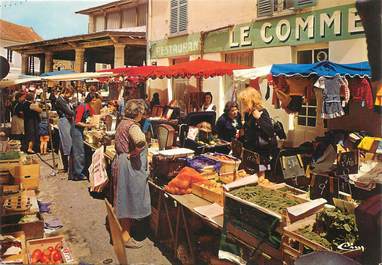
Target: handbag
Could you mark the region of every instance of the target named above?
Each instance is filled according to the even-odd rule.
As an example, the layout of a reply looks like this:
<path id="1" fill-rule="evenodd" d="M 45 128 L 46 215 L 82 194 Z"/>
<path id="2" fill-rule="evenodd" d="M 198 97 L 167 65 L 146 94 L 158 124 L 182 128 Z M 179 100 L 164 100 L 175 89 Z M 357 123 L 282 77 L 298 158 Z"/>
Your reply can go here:
<path id="1" fill-rule="evenodd" d="M 283 127 L 283 124 L 279 121 L 272 120 L 273 122 L 273 128 L 275 132 L 276 136 L 280 137 L 278 138 L 281 139 L 286 139 L 287 137 Z"/>

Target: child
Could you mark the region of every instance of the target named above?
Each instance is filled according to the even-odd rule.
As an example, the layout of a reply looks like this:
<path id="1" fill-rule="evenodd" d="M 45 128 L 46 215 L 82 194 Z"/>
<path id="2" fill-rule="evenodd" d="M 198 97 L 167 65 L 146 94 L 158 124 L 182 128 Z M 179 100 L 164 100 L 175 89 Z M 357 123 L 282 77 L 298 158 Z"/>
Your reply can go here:
<path id="1" fill-rule="evenodd" d="M 49 127 L 48 119 L 46 113 L 47 112 L 42 112 L 41 115 L 41 121 L 39 125 L 40 144 L 40 151 L 41 155 L 43 155 L 47 154 L 47 150 L 49 139 L 49 134 L 48 125 Z"/>

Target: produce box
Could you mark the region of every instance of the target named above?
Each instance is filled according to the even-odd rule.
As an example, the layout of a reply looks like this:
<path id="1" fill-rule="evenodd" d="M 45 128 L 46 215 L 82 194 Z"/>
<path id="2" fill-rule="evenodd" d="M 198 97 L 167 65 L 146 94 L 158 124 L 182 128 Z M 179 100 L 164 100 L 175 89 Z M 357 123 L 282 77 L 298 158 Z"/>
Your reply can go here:
<path id="1" fill-rule="evenodd" d="M 303 199 L 309 200 L 309 194 L 305 191 L 299 189 L 289 185 L 285 183 L 273 183 L 268 181 L 266 182 L 259 183 L 259 185 L 270 189 L 277 190 L 291 194 L 292 194 L 297 197 L 299 197 Z"/>
<path id="2" fill-rule="evenodd" d="M 11 183 L 12 181 L 12 179 L 9 171 L 0 171 L 0 185 L 7 185 Z"/>
<path id="3" fill-rule="evenodd" d="M 362 248 L 354 248 L 350 246 L 345 244 L 342 250 L 338 249 L 332 249 L 330 246 L 330 242 L 326 241 L 322 241 L 321 237 L 316 233 L 317 240 L 308 239 L 301 231 L 308 230 L 310 231 L 316 222 L 316 215 L 312 215 L 311 217 L 296 222 L 287 226 L 283 228 L 282 246 L 283 260 L 285 265 L 293 265 L 295 260 L 302 255 L 310 252 L 317 251 L 334 251 L 340 254 L 353 258 L 359 258 L 362 254 Z"/>
<path id="4" fill-rule="evenodd" d="M 21 189 L 20 185 L 1 185 L 0 188 L 0 196 L 4 196 L 2 197 L 6 198 L 6 196 L 10 196 L 15 194 L 19 192 Z"/>
<path id="5" fill-rule="evenodd" d="M 209 183 L 196 183 L 192 184 L 192 193 L 210 202 L 215 202 L 221 205 L 223 205 L 224 198 L 224 194 L 223 189 L 221 185 L 215 182 L 210 181 Z"/>
<path id="6" fill-rule="evenodd" d="M 221 174 L 220 173 L 219 180 L 225 184 L 227 184 L 244 177 L 248 176 L 248 174 L 244 171 L 246 170 L 239 170 L 236 172 L 232 172 Z"/>
<path id="7" fill-rule="evenodd" d="M 11 215 L 6 215 L 2 216 L 1 221 L 0 229 L 2 232 L 0 233 L 11 233 L 19 231 L 24 231 L 26 239 L 36 239 L 44 237 L 44 221 L 41 215 L 38 213 L 31 216 L 35 216 L 31 220 L 33 221 L 28 222 L 26 215 L 21 214 Z M 27 222 L 23 223 L 23 221 L 24 220 Z"/>
<path id="8" fill-rule="evenodd" d="M 2 264 L 28 264 L 27 252 L 26 247 L 26 240 L 24 232 L 20 231 L 17 232 L 8 234 L 6 234 L 0 235 L 5 237 L 10 236 L 14 237 L 18 242 L 11 241 L 8 239 L 2 238 L 4 239 L 0 239 L 0 249 L 5 249 L 5 252 L 9 247 L 13 246 L 20 247 L 22 251 L 17 254 L 9 255 L 0 255 L 0 259 L 2 262 Z M 14 244 L 16 243 L 17 245 Z"/>
<path id="9" fill-rule="evenodd" d="M 19 164 L 19 158 L 15 158 L 17 159 L 0 160 L 0 171 L 8 171 L 12 170 L 15 166 Z"/>
<path id="10" fill-rule="evenodd" d="M 234 172 L 238 171 L 239 166 L 241 162 L 241 160 L 235 157 L 224 154 L 218 153 L 208 153 L 203 155 L 213 160 L 217 161 L 221 163 L 221 166 L 219 172 L 221 174 L 227 173 Z"/>
<path id="11" fill-rule="evenodd" d="M 27 240 L 27 247 L 28 259 L 30 264 L 51 264 L 74 263 L 75 261 L 71 251 L 67 245 L 65 241 L 63 236 L 55 236 L 57 237 L 52 237 L 34 240 Z"/>
<path id="12" fill-rule="evenodd" d="M 10 151 L 6 152 L 1 152 L 0 155 L 0 160 L 2 161 L 17 160 L 21 157 L 20 156 L 19 152 L 15 151 Z"/>
<path id="13" fill-rule="evenodd" d="M 40 164 L 38 160 L 32 159 L 29 164 L 21 164 L 21 163 L 17 165 L 11 170 L 10 169 L 11 174 L 14 178 L 14 183 L 18 184 L 22 184 L 24 189 L 31 190 L 36 190 L 39 188 L 40 176 Z"/>
<path id="14" fill-rule="evenodd" d="M 249 186 L 241 187 L 232 191 L 224 193 L 224 210 L 225 220 L 226 220 L 235 227 L 243 230 L 255 237 L 266 241 L 274 247 L 279 248 L 281 244 L 281 239 L 282 229 L 288 222 L 286 208 L 292 206 L 309 201 L 284 192 L 273 190 L 258 185 L 256 186 Z"/>

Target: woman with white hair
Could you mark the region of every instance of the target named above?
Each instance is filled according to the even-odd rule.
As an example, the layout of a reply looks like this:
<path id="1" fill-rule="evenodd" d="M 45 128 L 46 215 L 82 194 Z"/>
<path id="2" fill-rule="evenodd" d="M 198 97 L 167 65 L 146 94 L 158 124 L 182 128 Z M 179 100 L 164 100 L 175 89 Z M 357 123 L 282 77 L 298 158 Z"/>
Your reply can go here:
<path id="1" fill-rule="evenodd" d="M 116 131 L 115 140 L 116 157 L 113 163 L 114 203 L 114 207 L 118 218 L 124 231 L 123 235 L 126 247 L 131 248 L 138 248 L 143 245 L 130 236 L 131 226 L 134 220 L 143 219 L 151 214 L 150 196 L 148 182 L 148 175 L 147 146 L 145 136 L 140 127 L 139 123 L 142 119 L 145 112 L 145 101 L 138 99 L 133 99 L 126 102 L 125 115 L 119 124 Z"/>

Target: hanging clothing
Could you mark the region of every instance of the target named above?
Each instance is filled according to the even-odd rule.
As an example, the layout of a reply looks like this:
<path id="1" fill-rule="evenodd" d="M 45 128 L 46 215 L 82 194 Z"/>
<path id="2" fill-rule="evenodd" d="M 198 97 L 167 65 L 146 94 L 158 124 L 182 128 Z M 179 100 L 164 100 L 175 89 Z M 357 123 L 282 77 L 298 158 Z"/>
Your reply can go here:
<path id="1" fill-rule="evenodd" d="M 114 206 L 118 218 L 123 218 L 140 219 L 151 215 L 151 204 L 150 193 L 148 183 L 148 164 L 147 157 L 148 153 L 144 134 L 133 120 L 124 118 L 120 123 L 117 129 L 115 137 L 115 148 L 117 153 L 112 165 L 114 189 Z"/>
<path id="2" fill-rule="evenodd" d="M 286 79 L 286 83 L 288 87 L 290 97 L 291 96 L 300 96 L 305 97 L 305 99 L 309 102 L 313 96 L 313 83 L 311 79 L 306 77 L 291 77 L 293 78 L 288 78 Z"/>
<path id="3" fill-rule="evenodd" d="M 382 114 L 382 85 L 380 85 L 378 89 L 377 87 L 375 102 L 374 103 L 374 112 L 381 114 Z"/>
<path id="4" fill-rule="evenodd" d="M 343 116 L 345 115 L 344 111 L 341 104 L 340 92 L 340 88 L 344 83 L 339 75 L 334 77 L 320 77 L 314 85 L 314 86 L 322 89 L 323 93 L 323 97 L 322 112 L 321 117 L 325 119 L 331 119 Z"/>
<path id="5" fill-rule="evenodd" d="M 362 102 L 366 105 L 368 109 L 373 109 L 373 101 L 372 90 L 369 81 L 365 78 L 349 78 L 348 82 L 349 84 L 350 93 L 352 97 L 353 100 L 356 101 Z"/>
<path id="6" fill-rule="evenodd" d="M 209 106 L 205 106 L 204 104 L 202 105 L 201 110 L 206 112 L 209 111 L 216 111 L 216 107 L 215 105 L 211 103 Z"/>

